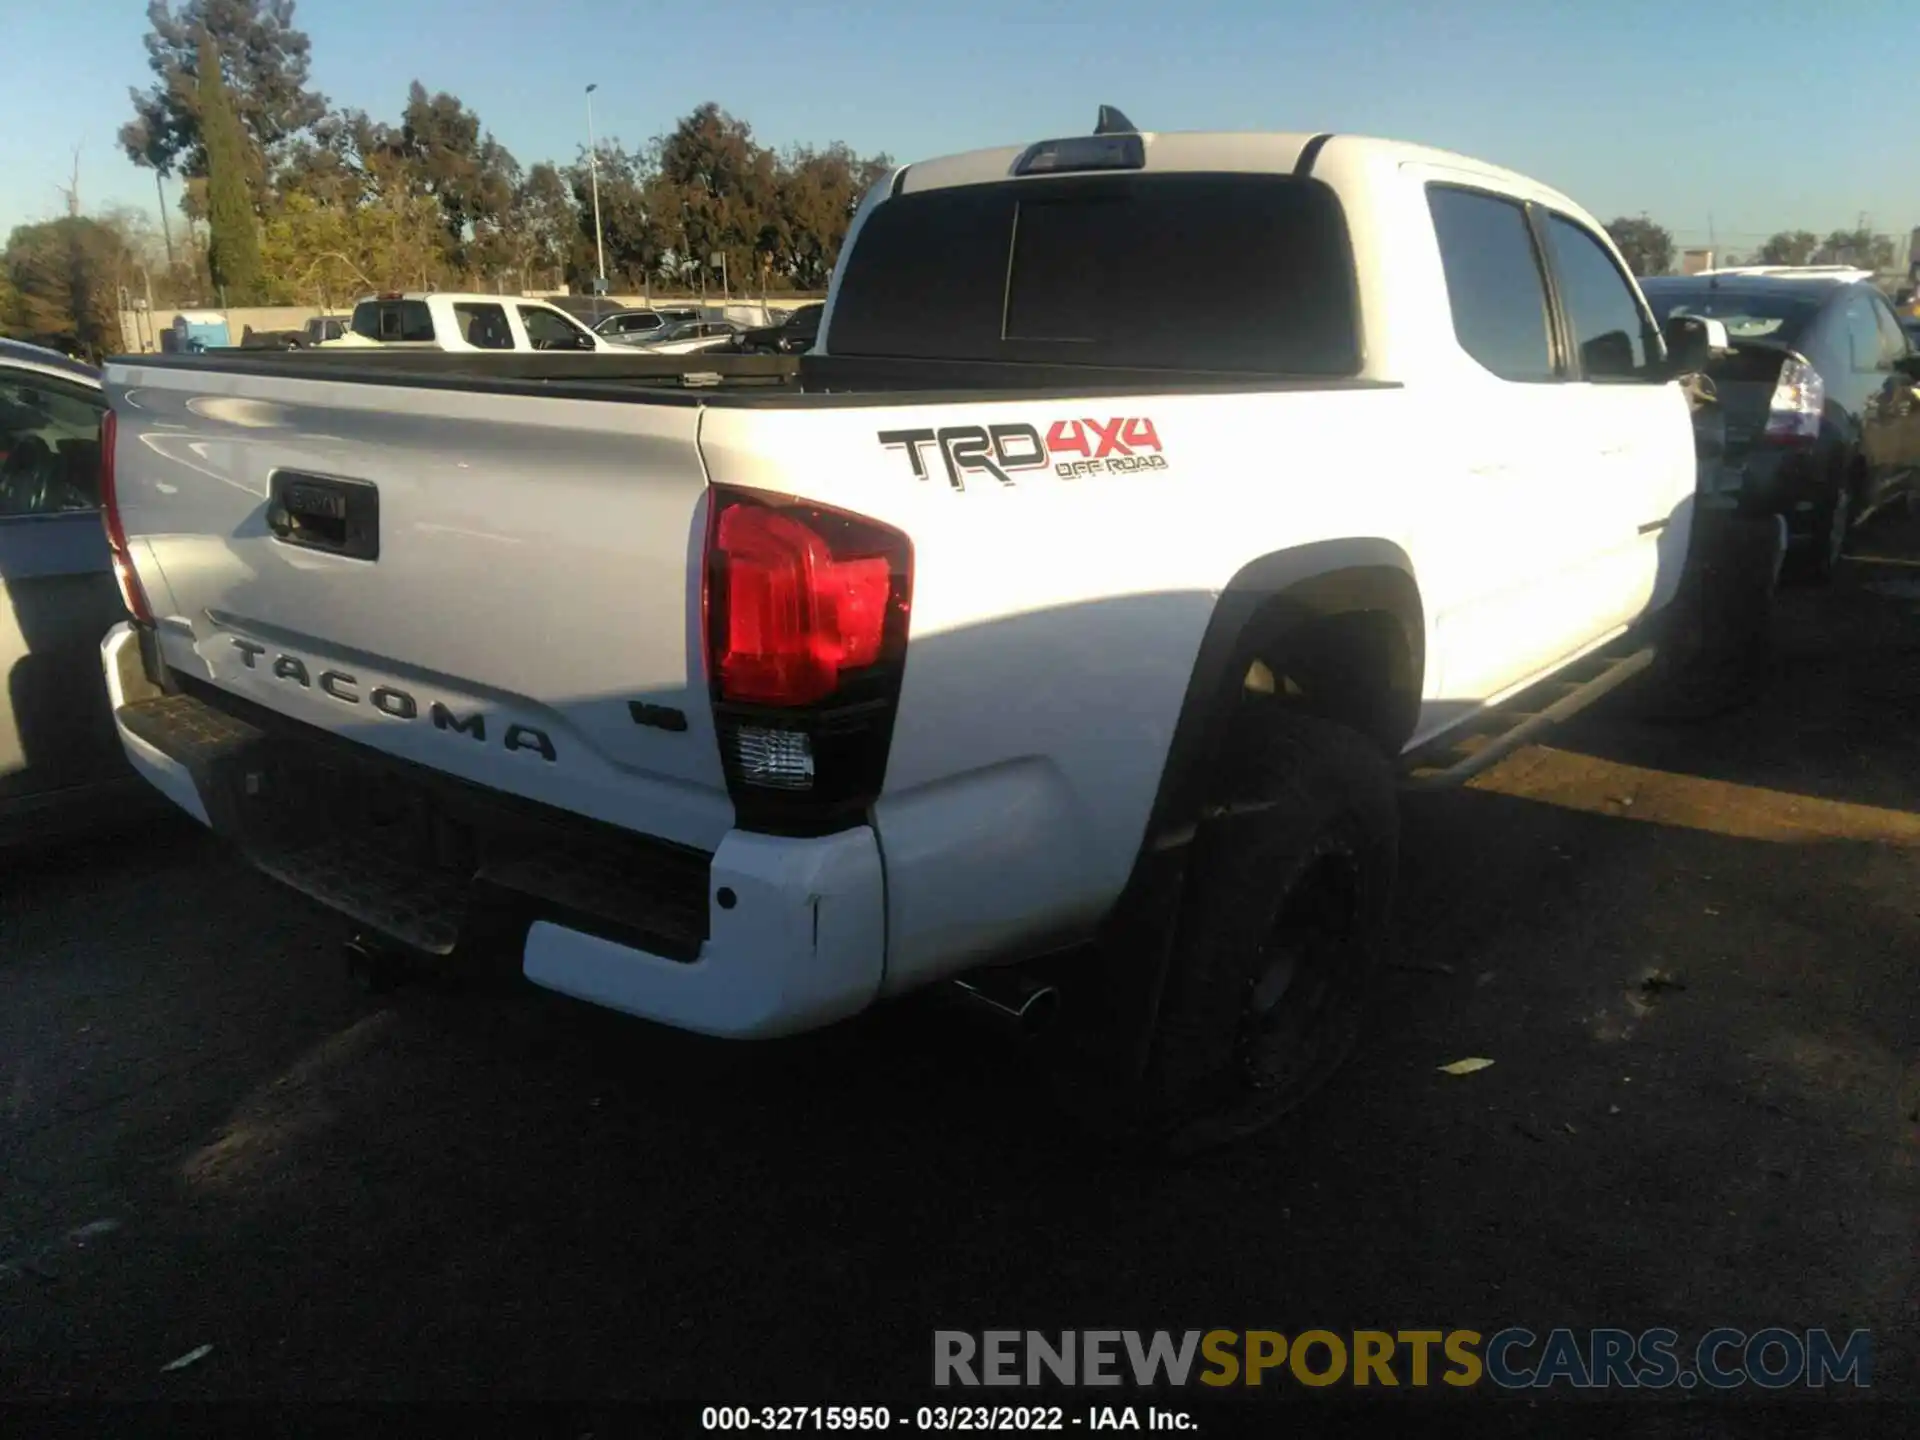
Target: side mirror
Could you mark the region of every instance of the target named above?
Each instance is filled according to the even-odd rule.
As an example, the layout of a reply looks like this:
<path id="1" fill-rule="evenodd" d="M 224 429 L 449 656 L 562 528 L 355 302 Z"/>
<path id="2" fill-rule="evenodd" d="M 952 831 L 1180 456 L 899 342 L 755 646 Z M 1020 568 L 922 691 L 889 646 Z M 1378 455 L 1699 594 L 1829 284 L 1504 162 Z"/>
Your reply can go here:
<path id="1" fill-rule="evenodd" d="M 1894 363 L 1896 370 L 1913 385 L 1920 386 L 1920 353 L 1910 353 L 1896 359 Z"/>
<path id="2" fill-rule="evenodd" d="M 1724 353 L 1732 347 L 1725 323 L 1713 318 L 1685 315 L 1670 316 L 1663 328 L 1663 337 L 1667 347 L 1669 373 L 1674 376 L 1703 372 L 1714 355 Z"/>

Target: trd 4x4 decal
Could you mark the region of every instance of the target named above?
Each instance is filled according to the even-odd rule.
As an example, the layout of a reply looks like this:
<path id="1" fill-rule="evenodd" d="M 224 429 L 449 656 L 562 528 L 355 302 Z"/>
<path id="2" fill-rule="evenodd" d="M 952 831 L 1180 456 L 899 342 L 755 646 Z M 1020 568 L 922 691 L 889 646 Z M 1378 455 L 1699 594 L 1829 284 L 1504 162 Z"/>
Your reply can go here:
<path id="1" fill-rule="evenodd" d="M 1153 421 L 1143 417 L 1116 417 L 1105 420 L 1089 418 L 1052 422 L 1044 439 L 1035 425 L 1023 423 L 960 426 L 878 432 L 878 439 L 885 448 L 905 450 L 915 479 L 929 479 L 926 450 L 930 447 L 938 454 L 951 488 L 964 491 L 967 473 L 990 476 L 1004 485 L 1014 485 L 1016 474 L 1050 468 L 1061 479 L 1168 469 Z"/>

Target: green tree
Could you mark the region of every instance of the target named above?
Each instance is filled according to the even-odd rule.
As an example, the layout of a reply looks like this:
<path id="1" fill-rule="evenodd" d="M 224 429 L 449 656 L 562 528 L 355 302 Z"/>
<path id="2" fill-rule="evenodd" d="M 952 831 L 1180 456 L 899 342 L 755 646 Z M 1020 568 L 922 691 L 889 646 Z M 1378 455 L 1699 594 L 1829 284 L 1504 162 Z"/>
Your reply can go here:
<path id="1" fill-rule="evenodd" d="M 604 142 L 596 149 L 601 227 L 610 287 L 616 291 L 640 289 L 653 277 L 668 278 L 663 265 L 674 242 L 662 221 L 669 212 L 678 220 L 678 195 L 670 193 L 644 157 L 626 150 L 616 142 Z M 570 282 L 584 284 L 596 274 L 592 210 L 592 177 L 584 155 L 565 175 L 577 222 L 564 256 Z"/>
<path id="2" fill-rule="evenodd" d="M 1759 263 L 1770 265 L 1805 265 L 1812 259 L 1820 244 L 1819 238 L 1810 231 L 1798 230 L 1790 232 L 1779 232 L 1768 238 L 1759 251 Z"/>
<path id="3" fill-rule="evenodd" d="M 1823 263 L 1851 265 L 1877 272 L 1892 270 L 1894 266 L 1894 246 L 1890 237 L 1876 234 L 1867 228 L 1833 231 L 1821 244 L 1818 255 Z"/>
<path id="4" fill-rule="evenodd" d="M 673 247 L 689 283 L 696 286 L 715 255 L 725 255 L 725 271 L 736 287 L 746 287 L 759 276 L 759 257 L 773 250 L 779 243 L 779 180 L 775 154 L 755 142 L 750 127 L 709 101 L 682 119 L 671 133 L 656 142 L 657 185 L 652 209 L 659 230 L 673 239 Z"/>
<path id="5" fill-rule="evenodd" d="M 263 226 L 261 253 L 265 298 L 272 303 L 335 305 L 372 290 L 414 289 L 449 277 L 438 208 L 430 198 L 411 194 L 399 184 L 350 206 L 329 205 L 299 190 L 286 194 Z"/>
<path id="6" fill-rule="evenodd" d="M 111 227 L 85 217 L 69 217 L 14 229 L 0 257 L 0 302 L 7 305 L 7 332 L 21 339 L 96 360 L 125 348 L 119 319 L 118 286 L 127 264 L 124 242 Z"/>
<path id="7" fill-rule="evenodd" d="M 431 95 L 418 80 L 412 83 L 399 126 L 381 127 L 368 146 L 397 169 L 413 193 L 430 196 L 440 208 L 449 257 L 458 270 L 482 273 L 494 272 L 512 263 L 512 246 L 508 232 L 520 171 L 519 164 L 458 98 L 443 91 Z"/>
<path id="8" fill-rule="evenodd" d="M 378 148 L 378 126 L 361 110 L 327 112 L 310 130 L 292 139 L 284 148 L 269 181 L 272 194 L 303 193 L 331 206 L 355 204 L 380 188 L 366 158 Z"/>
<path id="9" fill-rule="evenodd" d="M 576 253 L 586 250 L 590 220 L 577 205 L 567 180 L 553 164 L 544 161 L 531 167 L 515 192 L 509 228 L 513 239 L 515 264 L 520 269 L 523 289 L 538 275 L 545 282 L 568 272 Z"/>
<path id="10" fill-rule="evenodd" d="M 1606 229 L 1634 275 L 1638 277 L 1658 276 L 1670 273 L 1675 249 L 1672 233 L 1643 214 L 1637 217 L 1619 217 L 1607 223 Z"/>
<path id="11" fill-rule="evenodd" d="M 130 91 L 136 116 L 119 133 L 120 142 L 133 163 L 165 174 L 205 175 L 208 149 L 200 97 L 199 55 L 202 38 L 210 36 L 224 57 L 233 110 L 244 134 L 251 165 L 247 179 L 256 188 L 287 143 L 326 114 L 325 97 L 308 88 L 310 43 L 306 34 L 294 26 L 294 0 L 181 0 L 177 12 L 168 0 L 150 0 L 147 12 L 150 30 L 144 42 L 155 83 L 148 91 Z"/>
<path id="12" fill-rule="evenodd" d="M 209 265 L 213 283 L 225 304 L 245 304 L 254 301 L 260 284 L 260 256 L 255 214 L 248 181 L 249 163 L 246 140 L 227 94 L 219 49 L 210 34 L 202 39 L 198 66 L 200 83 L 198 102 L 206 150 Z"/>
<path id="13" fill-rule="evenodd" d="M 893 163 L 886 155 L 862 159 L 838 141 L 822 149 L 797 148 L 782 159 L 778 174 L 778 214 L 774 234 L 775 244 L 767 256 L 772 274 L 781 282 L 803 290 L 822 290 L 829 280 L 853 214 L 864 194 Z"/>

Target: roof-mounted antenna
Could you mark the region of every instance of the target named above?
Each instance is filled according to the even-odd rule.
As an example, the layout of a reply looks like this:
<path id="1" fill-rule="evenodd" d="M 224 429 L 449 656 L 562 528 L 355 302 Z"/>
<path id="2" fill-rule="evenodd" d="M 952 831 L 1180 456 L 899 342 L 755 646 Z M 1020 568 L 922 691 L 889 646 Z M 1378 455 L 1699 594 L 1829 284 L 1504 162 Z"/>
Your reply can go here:
<path id="1" fill-rule="evenodd" d="M 1097 135 L 1138 133 L 1137 129 L 1129 119 L 1116 107 L 1104 104 L 1099 107 L 1095 127 L 1093 133 Z"/>

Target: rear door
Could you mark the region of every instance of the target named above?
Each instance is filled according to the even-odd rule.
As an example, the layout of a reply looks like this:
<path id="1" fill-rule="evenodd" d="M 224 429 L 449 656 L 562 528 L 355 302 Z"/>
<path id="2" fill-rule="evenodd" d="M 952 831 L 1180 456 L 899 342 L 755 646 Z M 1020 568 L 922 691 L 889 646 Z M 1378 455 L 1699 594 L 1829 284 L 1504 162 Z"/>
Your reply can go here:
<path id="1" fill-rule="evenodd" d="M 1671 598 L 1683 566 L 1697 476 L 1691 413 L 1683 397 L 1666 381 L 1653 318 L 1608 245 L 1578 219 L 1548 210 L 1536 211 L 1568 334 L 1570 385 L 1594 491 L 1586 508 L 1595 526 L 1589 572 L 1596 628 L 1633 623 L 1653 604 Z"/>
<path id="2" fill-rule="evenodd" d="M 1545 266 L 1525 207 L 1520 200 L 1474 188 L 1473 178 L 1435 167 L 1407 167 L 1423 183 L 1444 273 L 1457 353 L 1435 357 L 1437 395 L 1444 393 L 1434 418 L 1434 472 L 1449 479 L 1430 496 L 1431 509 L 1414 521 L 1420 541 L 1421 589 L 1432 607 L 1439 690 L 1429 687 L 1434 723 L 1445 723 L 1454 707 L 1474 708 L 1519 686 L 1598 637 L 1587 570 L 1601 533 L 1589 440 L 1553 326 Z"/>
<path id="3" fill-rule="evenodd" d="M 108 629 L 125 615 L 98 517 L 98 426 L 105 399 L 91 385 L 0 364 L 0 812 L 24 800 L 120 777 L 127 773 L 100 679 L 98 645 Z"/>

